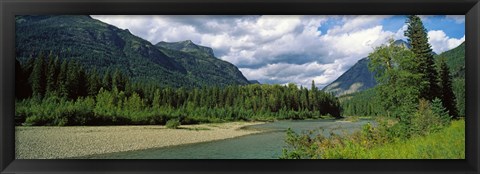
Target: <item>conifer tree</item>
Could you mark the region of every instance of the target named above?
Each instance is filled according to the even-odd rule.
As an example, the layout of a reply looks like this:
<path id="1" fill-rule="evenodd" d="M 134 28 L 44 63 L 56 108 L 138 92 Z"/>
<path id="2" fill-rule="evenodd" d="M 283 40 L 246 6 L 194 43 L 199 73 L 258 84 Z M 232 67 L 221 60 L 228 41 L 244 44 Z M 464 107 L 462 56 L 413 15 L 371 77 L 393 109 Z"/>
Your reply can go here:
<path id="1" fill-rule="evenodd" d="M 54 57 L 53 59 L 51 54 L 48 59 L 48 62 L 46 78 L 46 93 L 51 95 L 55 95 L 55 93 L 57 90 L 57 80 L 59 71 L 59 67 L 58 65 L 59 61 L 57 56 L 54 60 Z"/>
<path id="2" fill-rule="evenodd" d="M 58 92 L 61 97 L 68 97 L 68 91 L 69 93 L 67 82 L 67 75 L 68 65 L 68 61 L 64 60 L 63 59 L 61 66 L 60 65 L 60 70 L 58 76 L 58 82 L 59 92 Z"/>
<path id="3" fill-rule="evenodd" d="M 312 80 L 311 90 L 309 99 L 311 104 L 311 106 L 309 108 L 314 111 L 316 111 L 316 109 L 317 109 L 315 105 L 317 102 L 317 95 L 318 89 L 315 84 L 315 82 L 316 81 Z"/>
<path id="4" fill-rule="evenodd" d="M 43 97 L 43 96 L 45 93 L 46 88 L 45 65 L 45 59 L 42 54 L 40 56 L 36 58 L 33 68 L 31 76 L 32 88 L 33 96 L 39 97 Z"/>
<path id="5" fill-rule="evenodd" d="M 420 83 L 420 92 L 419 97 L 424 98 L 430 101 L 437 97 L 440 97 L 439 91 L 440 91 L 438 84 L 437 71 L 436 73 L 433 54 L 431 46 L 428 42 L 427 30 L 425 28 L 419 16 L 413 15 L 409 15 L 407 21 L 408 27 L 404 34 L 408 39 L 408 41 L 411 46 L 411 51 L 415 54 L 415 59 L 414 61 L 418 63 L 417 72 L 423 74 Z"/>
<path id="6" fill-rule="evenodd" d="M 441 87 L 441 100 L 444 108 L 446 108 L 450 116 L 454 117 L 452 118 L 457 118 L 458 116 L 458 112 L 456 106 L 456 100 L 455 96 L 453 92 L 452 81 L 452 77 L 449 70 L 448 66 L 444 57 L 440 58 L 439 72 L 440 82 L 439 86 Z"/>
<path id="7" fill-rule="evenodd" d="M 112 77 L 112 85 L 113 87 L 117 87 L 120 91 L 124 91 L 127 83 L 127 79 L 123 73 L 117 68 L 114 72 Z"/>
<path id="8" fill-rule="evenodd" d="M 112 77 L 110 73 L 110 71 L 111 70 L 107 69 L 104 74 L 103 79 L 103 86 L 105 89 L 110 91 L 111 89 L 112 91 Z"/>
<path id="9" fill-rule="evenodd" d="M 101 87 L 101 82 L 97 71 L 96 68 L 92 68 L 94 69 L 89 73 L 88 82 L 88 95 L 93 96 L 97 95 L 98 92 Z"/>
<path id="10" fill-rule="evenodd" d="M 31 87 L 29 87 L 28 82 L 28 77 L 25 73 L 25 70 L 17 59 L 15 59 L 15 97 L 19 99 L 21 99 L 29 97 L 31 94 Z"/>
<path id="11" fill-rule="evenodd" d="M 88 80 L 87 75 L 85 71 L 82 66 L 81 66 L 77 64 L 78 68 L 77 67 L 77 72 L 76 74 L 78 82 L 77 83 L 77 92 L 76 90 L 77 97 L 82 96 L 80 97 L 84 97 L 88 95 Z"/>

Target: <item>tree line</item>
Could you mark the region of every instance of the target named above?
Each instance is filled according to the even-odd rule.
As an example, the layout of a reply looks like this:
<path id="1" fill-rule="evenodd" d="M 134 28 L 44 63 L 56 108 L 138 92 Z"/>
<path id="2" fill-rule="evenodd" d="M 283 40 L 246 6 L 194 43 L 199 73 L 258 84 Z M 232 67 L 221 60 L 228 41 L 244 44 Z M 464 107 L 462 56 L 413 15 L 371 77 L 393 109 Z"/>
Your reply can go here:
<path id="1" fill-rule="evenodd" d="M 340 117 L 341 113 L 340 105 L 336 97 L 318 89 L 312 80 L 311 90 L 304 87 L 298 87 L 294 84 L 283 85 L 262 85 L 258 84 L 243 86 L 234 85 L 223 87 L 214 86 L 198 88 L 183 88 L 165 87 L 150 83 L 132 81 L 122 71 L 118 69 L 99 72 L 94 68 L 88 71 L 75 61 L 70 61 L 56 57 L 51 54 L 46 57 L 41 54 L 22 65 L 16 61 L 16 99 L 16 125 L 106 125 L 129 124 L 164 124 L 171 119 L 175 119 L 185 124 L 242 120 L 265 120 L 319 118 L 328 115 L 335 117 Z"/>

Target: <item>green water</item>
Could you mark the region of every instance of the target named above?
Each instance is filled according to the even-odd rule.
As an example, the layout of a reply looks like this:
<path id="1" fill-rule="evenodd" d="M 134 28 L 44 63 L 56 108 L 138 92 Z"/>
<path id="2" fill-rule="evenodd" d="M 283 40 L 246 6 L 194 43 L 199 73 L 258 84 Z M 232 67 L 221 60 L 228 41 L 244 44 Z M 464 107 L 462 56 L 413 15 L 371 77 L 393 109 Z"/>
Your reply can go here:
<path id="1" fill-rule="evenodd" d="M 340 122 L 333 120 L 307 120 L 295 121 L 287 120 L 245 127 L 245 129 L 252 129 L 263 130 L 267 132 L 229 139 L 209 142 L 192 144 L 169 147 L 151 149 L 134 151 L 104 154 L 85 157 L 81 158 L 108 159 L 278 159 L 282 152 L 282 148 L 286 146 L 284 139 L 286 135 L 285 131 L 290 128 L 299 133 L 310 130 L 323 129 L 323 131 L 316 132 L 328 135 L 332 131 L 337 134 L 350 133 L 370 121 L 363 120 L 358 122 Z"/>

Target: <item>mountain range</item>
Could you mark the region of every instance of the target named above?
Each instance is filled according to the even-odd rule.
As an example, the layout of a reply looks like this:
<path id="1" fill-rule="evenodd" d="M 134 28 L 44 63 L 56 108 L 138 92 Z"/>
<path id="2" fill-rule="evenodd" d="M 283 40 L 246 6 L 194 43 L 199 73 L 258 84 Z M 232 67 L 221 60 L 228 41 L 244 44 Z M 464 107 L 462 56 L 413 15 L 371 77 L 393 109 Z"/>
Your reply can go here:
<path id="1" fill-rule="evenodd" d="M 101 72 L 118 69 L 135 81 L 141 81 L 158 84 L 162 86 L 183 87 L 199 87 L 213 85 L 217 86 L 254 84 L 259 82 L 255 80 L 247 80 L 235 65 L 217 58 L 212 48 L 198 45 L 189 40 L 177 42 L 159 42 L 154 45 L 148 41 L 134 35 L 127 29 L 122 29 L 92 18 L 87 15 L 42 15 L 38 16 L 16 16 L 16 57 L 23 64 L 40 54 L 57 56 L 61 59 L 75 60 L 82 64 L 87 70 L 94 68 Z M 368 70 L 369 58 L 362 58 L 336 80 L 323 88 L 324 91 L 331 92 L 338 96 L 354 93 L 374 87 L 376 83 L 373 73 Z M 436 57 L 445 57 L 455 77 L 464 77 L 465 72 L 464 49 L 464 42 L 458 47 L 435 56 Z M 393 43 L 410 47 L 406 41 L 398 40 Z"/>
<path id="2" fill-rule="evenodd" d="M 118 69 L 135 81 L 141 81 L 158 84 L 162 86 L 183 87 L 199 87 L 211 85 L 221 86 L 232 85 L 245 85 L 250 83 L 234 65 L 215 57 L 212 49 L 204 46 L 196 45 L 190 40 L 178 42 L 160 42 L 154 45 L 148 41 L 134 35 L 127 29 L 121 29 L 92 18 L 87 15 L 42 15 L 38 16 L 16 16 L 16 57 L 23 64 L 33 57 L 37 57 L 41 54 L 58 56 L 59 58 L 78 61 L 87 70 L 94 68 L 101 72 Z"/>

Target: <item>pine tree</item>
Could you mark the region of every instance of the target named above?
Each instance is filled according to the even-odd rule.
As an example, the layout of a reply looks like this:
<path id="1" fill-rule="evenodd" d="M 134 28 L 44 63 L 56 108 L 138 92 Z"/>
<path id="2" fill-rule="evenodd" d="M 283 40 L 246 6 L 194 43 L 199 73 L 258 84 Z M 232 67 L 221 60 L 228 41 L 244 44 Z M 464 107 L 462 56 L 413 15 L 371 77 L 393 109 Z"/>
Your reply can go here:
<path id="1" fill-rule="evenodd" d="M 76 94 L 79 96 L 84 97 L 88 95 L 88 80 L 87 75 L 85 71 L 81 65 L 80 67 L 77 63 L 78 69 L 77 67 L 77 72 L 76 74 L 78 82 L 77 83 L 77 89 Z"/>
<path id="2" fill-rule="evenodd" d="M 25 70 L 17 59 L 15 59 L 15 97 L 18 99 L 23 99 L 29 97 L 31 94 L 31 88 L 28 84 L 28 77 L 25 73 Z"/>
<path id="3" fill-rule="evenodd" d="M 103 86 L 106 90 L 110 90 L 109 91 L 113 89 L 112 86 L 113 88 L 112 83 L 112 77 L 110 73 L 110 71 L 111 70 L 107 69 L 104 74 L 103 79 Z"/>
<path id="4" fill-rule="evenodd" d="M 127 78 L 117 67 L 114 72 L 112 78 L 112 86 L 117 88 L 121 91 L 124 91 L 126 87 L 128 79 Z"/>
<path id="5" fill-rule="evenodd" d="M 73 99 L 75 99 L 82 95 L 81 94 L 80 91 L 82 90 L 79 88 L 84 88 L 84 86 L 80 83 L 83 83 L 80 76 L 80 69 L 78 63 L 74 61 L 70 61 L 68 64 L 67 72 L 66 81 L 68 92 L 68 98 Z"/>
<path id="6" fill-rule="evenodd" d="M 96 68 L 92 68 L 94 69 L 89 73 L 88 82 L 88 95 L 92 96 L 96 96 L 98 92 L 101 87 L 101 84 L 99 76 L 97 71 Z"/>
<path id="7" fill-rule="evenodd" d="M 55 95 L 55 93 L 57 90 L 57 84 L 59 69 L 58 65 L 59 63 L 58 57 L 54 59 L 51 54 L 48 59 L 48 62 L 46 78 L 46 93 L 48 94 Z"/>
<path id="8" fill-rule="evenodd" d="M 441 94 L 441 98 L 440 98 L 444 107 L 445 108 L 446 108 L 450 116 L 454 117 L 452 118 L 457 118 L 458 116 L 458 112 L 456 106 L 456 100 L 455 96 L 453 92 L 452 81 L 452 77 L 449 70 L 448 66 L 444 57 L 442 57 L 441 59 L 440 57 L 439 74 L 440 80 Z"/>
<path id="9" fill-rule="evenodd" d="M 415 62 L 418 62 L 417 72 L 422 74 L 421 80 L 419 84 L 421 89 L 420 88 L 419 98 L 424 98 L 430 101 L 437 97 L 440 97 L 437 74 L 435 67 L 434 59 L 432 50 L 431 46 L 428 42 L 427 32 L 419 16 L 414 15 L 410 15 L 407 20 L 408 28 L 404 33 L 407 38 L 411 46 L 411 50 L 415 55 Z"/>
<path id="10" fill-rule="evenodd" d="M 36 59 L 33 68 L 31 76 L 32 88 L 33 96 L 40 97 L 40 99 L 44 95 L 46 90 L 46 86 L 45 59 L 42 54 L 37 58 Z"/>
<path id="11" fill-rule="evenodd" d="M 61 65 L 60 68 L 60 72 L 59 70 L 57 85 L 58 83 L 59 90 L 58 92 L 61 97 L 68 97 L 69 89 L 68 90 L 67 77 L 68 65 L 68 61 L 64 60 L 63 60 Z"/>
<path id="12" fill-rule="evenodd" d="M 312 80 L 311 90 L 309 99 L 311 104 L 310 105 L 312 106 L 308 107 L 313 111 L 316 111 L 317 109 L 317 107 L 316 106 L 318 101 L 317 97 L 318 89 L 315 84 L 315 82 L 316 81 Z"/>

